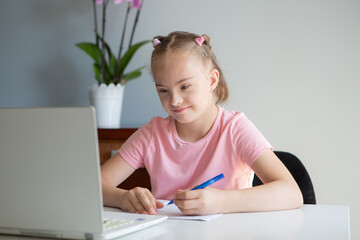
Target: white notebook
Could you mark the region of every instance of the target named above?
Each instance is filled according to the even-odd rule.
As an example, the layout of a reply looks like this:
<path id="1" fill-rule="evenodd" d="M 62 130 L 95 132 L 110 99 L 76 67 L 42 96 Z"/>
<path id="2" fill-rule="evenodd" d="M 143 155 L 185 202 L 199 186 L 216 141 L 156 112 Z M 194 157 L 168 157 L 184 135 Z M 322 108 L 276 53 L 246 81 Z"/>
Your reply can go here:
<path id="1" fill-rule="evenodd" d="M 164 204 L 164 208 L 160 209 L 157 210 L 157 214 L 166 216 L 170 219 L 186 220 L 201 221 L 205 221 L 207 222 L 218 217 L 222 215 L 222 214 L 199 215 L 185 215 L 179 210 L 175 204 L 168 205 L 166 204 L 170 202 L 167 200 L 158 200 Z M 104 207 L 105 211 L 110 212 L 122 212 L 122 210 L 117 208 L 116 208 Z"/>
<path id="2" fill-rule="evenodd" d="M 172 219 L 189 220 L 208 221 L 209 221 L 222 215 L 222 214 L 199 215 L 185 215 L 179 210 L 175 204 L 166 205 L 170 202 L 167 200 L 159 200 L 164 204 L 164 208 L 160 209 L 158 209 L 158 214 L 165 215 Z"/>

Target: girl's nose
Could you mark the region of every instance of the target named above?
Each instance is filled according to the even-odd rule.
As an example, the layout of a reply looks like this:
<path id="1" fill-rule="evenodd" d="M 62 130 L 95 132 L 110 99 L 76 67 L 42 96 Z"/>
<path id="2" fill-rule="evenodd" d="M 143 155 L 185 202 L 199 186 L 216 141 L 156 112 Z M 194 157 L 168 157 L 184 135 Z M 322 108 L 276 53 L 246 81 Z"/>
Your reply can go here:
<path id="1" fill-rule="evenodd" d="M 174 93 L 171 95 L 170 104 L 174 106 L 179 105 L 182 103 L 182 98 L 180 94 Z"/>

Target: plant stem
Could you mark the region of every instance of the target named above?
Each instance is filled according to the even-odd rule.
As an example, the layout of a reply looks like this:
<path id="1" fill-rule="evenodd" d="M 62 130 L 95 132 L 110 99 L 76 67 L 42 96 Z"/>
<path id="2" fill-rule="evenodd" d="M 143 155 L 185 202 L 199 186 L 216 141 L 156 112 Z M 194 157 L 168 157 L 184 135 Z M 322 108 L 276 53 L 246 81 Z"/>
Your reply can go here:
<path id="1" fill-rule="evenodd" d="M 105 32 L 106 14 L 106 7 L 109 1 L 110 0 L 106 0 L 103 2 L 102 23 L 102 28 L 101 51 L 101 82 L 105 82 L 108 86 L 108 82 L 105 79 L 105 73 L 104 69 L 105 61 L 105 44 L 104 40 L 105 36 Z"/>
<path id="2" fill-rule="evenodd" d="M 97 19 L 96 3 L 96 0 L 92 0 L 93 6 L 94 18 L 95 34 L 96 40 L 95 38 L 96 42 L 96 46 L 99 47 L 98 34 Z"/>
<path id="3" fill-rule="evenodd" d="M 135 31 L 138 21 L 141 10 L 144 3 L 144 0 L 142 2 L 141 8 L 139 9 L 138 9 L 135 20 L 132 31 L 131 36 L 129 42 L 129 47 L 127 48 L 130 48 L 132 44 L 133 39 Z"/>
<path id="4" fill-rule="evenodd" d="M 129 14 L 131 8 L 131 4 L 129 1 L 128 6 L 123 29 L 122 36 L 119 49 L 117 60 L 115 72 L 115 77 L 114 84 L 116 84 L 120 82 L 121 75 L 120 77 L 119 75 L 119 68 L 123 46 L 125 34 L 126 30 L 127 22 Z"/>

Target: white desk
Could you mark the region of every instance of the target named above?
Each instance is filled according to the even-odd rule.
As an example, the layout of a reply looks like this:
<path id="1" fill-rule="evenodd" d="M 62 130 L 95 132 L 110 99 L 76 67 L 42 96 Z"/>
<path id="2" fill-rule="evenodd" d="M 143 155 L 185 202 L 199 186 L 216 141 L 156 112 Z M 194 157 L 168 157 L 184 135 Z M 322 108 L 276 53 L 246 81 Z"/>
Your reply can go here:
<path id="1" fill-rule="evenodd" d="M 214 239 L 218 240 L 237 239 L 235 240 L 248 239 L 266 240 L 275 239 L 277 240 L 282 239 L 286 240 L 293 239 L 304 239 L 309 240 L 313 239 L 340 240 L 350 240 L 350 230 L 349 207 L 344 206 L 306 205 L 300 209 L 274 212 L 248 213 L 225 214 L 209 222 L 177 220 L 169 219 L 162 223 L 153 227 L 120 238 L 125 240 L 146 239 L 153 239 L 170 240 L 174 239 L 185 240 L 189 239 L 204 240 Z"/>
<path id="2" fill-rule="evenodd" d="M 201 240 L 211 240 L 246 239 L 269 240 L 274 239 L 278 240 L 303 239 L 309 240 L 313 239 L 340 240 L 350 240 L 350 230 L 349 207 L 345 206 L 305 205 L 301 209 L 273 212 L 245 213 L 225 214 L 208 222 L 180 220 L 175 220 L 169 219 L 157 225 L 119 238 L 123 240 L 171 240 L 175 239 L 184 240 L 192 239 Z M 35 239 L 29 238 L 5 236 L 0 236 L 0 239 L 7 239 L 11 240 L 18 239 Z"/>

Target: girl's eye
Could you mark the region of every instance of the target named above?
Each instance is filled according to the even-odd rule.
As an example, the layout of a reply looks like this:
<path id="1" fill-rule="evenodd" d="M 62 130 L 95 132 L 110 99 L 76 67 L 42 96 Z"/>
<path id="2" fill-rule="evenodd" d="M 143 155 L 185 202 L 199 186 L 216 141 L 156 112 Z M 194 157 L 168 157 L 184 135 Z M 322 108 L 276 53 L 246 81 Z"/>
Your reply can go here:
<path id="1" fill-rule="evenodd" d="M 166 93 L 168 91 L 165 89 L 159 89 L 158 91 L 161 93 Z"/>
<path id="2" fill-rule="evenodd" d="M 180 88 L 183 90 L 184 90 L 190 87 L 190 85 L 184 85 Z"/>

